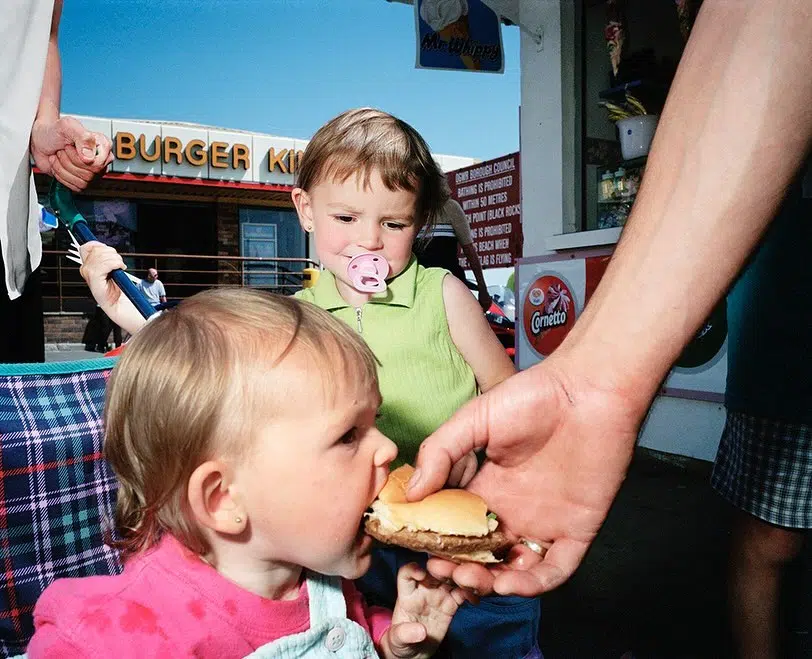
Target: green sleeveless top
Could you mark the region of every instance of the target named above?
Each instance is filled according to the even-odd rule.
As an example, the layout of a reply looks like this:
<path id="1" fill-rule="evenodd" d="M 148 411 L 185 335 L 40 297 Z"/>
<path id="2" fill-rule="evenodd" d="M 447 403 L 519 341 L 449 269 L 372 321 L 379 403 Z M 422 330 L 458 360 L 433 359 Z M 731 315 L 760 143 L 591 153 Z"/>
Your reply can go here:
<path id="1" fill-rule="evenodd" d="M 321 272 L 316 286 L 296 293 L 297 298 L 313 303 L 337 316 L 359 331 L 379 361 L 378 372 L 382 401 L 377 428 L 397 444 L 399 451 L 394 467 L 408 461 L 413 464 L 420 444 L 461 406 L 477 394 L 476 380 L 472 370 L 459 352 L 450 335 L 443 298 L 443 281 L 448 272 L 438 268 L 423 268 L 413 256 L 406 270 L 389 282 L 386 292 L 373 295 L 369 302 L 357 309 L 345 302 L 338 292 L 333 274 L 325 270 Z"/>

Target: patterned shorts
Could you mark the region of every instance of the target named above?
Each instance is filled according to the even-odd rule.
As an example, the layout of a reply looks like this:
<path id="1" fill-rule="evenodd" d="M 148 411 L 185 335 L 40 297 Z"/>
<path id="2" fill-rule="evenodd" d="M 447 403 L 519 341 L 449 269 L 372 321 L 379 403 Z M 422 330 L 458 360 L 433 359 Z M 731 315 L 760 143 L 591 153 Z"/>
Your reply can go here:
<path id="1" fill-rule="evenodd" d="M 786 528 L 812 529 L 812 426 L 760 418 L 737 412 L 729 411 L 711 477 L 711 486 L 731 504 L 769 523 Z"/>

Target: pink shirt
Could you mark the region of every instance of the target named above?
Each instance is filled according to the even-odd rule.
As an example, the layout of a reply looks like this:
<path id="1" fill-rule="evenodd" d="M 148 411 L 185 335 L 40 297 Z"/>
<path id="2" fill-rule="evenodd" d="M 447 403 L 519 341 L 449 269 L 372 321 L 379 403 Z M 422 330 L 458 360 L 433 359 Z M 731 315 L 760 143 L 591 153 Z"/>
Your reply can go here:
<path id="1" fill-rule="evenodd" d="M 41 657 L 111 657 L 122 659 L 133 657 L 169 658 L 180 657 L 242 657 L 263 645 L 283 637 L 309 630 L 309 597 L 304 581 L 297 600 L 281 601 L 264 598 L 243 589 L 225 578 L 170 536 L 166 536 L 155 549 L 128 562 L 122 574 L 57 580 L 44 591 L 35 608 L 34 615 L 36 631 L 27 649 L 29 659 Z M 368 606 L 350 581 L 342 581 L 349 618 L 363 627 L 377 644 L 391 622 L 391 611 Z"/>

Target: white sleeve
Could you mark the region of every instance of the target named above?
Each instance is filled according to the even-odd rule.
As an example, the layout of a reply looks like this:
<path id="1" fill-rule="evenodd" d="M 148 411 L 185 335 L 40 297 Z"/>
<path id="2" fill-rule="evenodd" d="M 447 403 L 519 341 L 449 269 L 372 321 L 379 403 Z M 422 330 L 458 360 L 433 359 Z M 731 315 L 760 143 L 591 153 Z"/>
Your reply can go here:
<path id="1" fill-rule="evenodd" d="M 473 242 L 469 222 L 460 204 L 455 199 L 450 199 L 446 204 L 444 208 L 443 219 L 450 223 L 460 245 L 468 245 Z"/>

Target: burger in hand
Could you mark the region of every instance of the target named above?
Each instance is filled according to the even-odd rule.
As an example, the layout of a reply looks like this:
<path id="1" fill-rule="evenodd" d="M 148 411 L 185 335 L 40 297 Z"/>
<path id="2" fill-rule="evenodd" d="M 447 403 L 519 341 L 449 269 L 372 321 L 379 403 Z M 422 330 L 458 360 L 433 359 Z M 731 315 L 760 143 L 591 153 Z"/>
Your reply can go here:
<path id="1" fill-rule="evenodd" d="M 497 530 L 498 522 L 494 514 L 489 514 L 486 503 L 478 496 L 463 489 L 445 489 L 430 495 L 421 501 L 409 503 L 406 498 L 406 486 L 415 469 L 409 465 L 404 465 L 390 473 L 387 483 L 373 503 L 365 524 L 366 533 L 381 542 L 406 548 L 459 562 L 494 563 L 500 562 L 512 544 L 505 534 Z"/>

